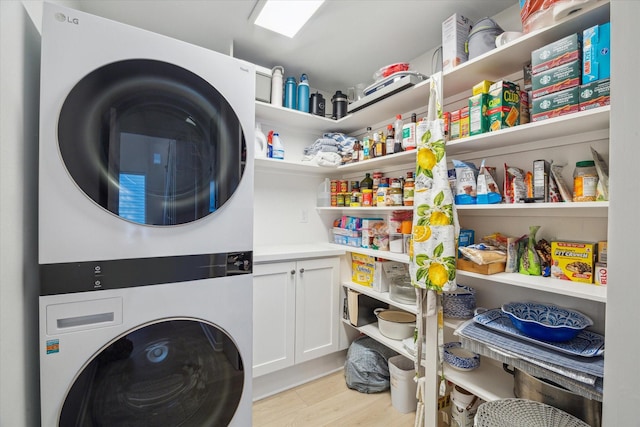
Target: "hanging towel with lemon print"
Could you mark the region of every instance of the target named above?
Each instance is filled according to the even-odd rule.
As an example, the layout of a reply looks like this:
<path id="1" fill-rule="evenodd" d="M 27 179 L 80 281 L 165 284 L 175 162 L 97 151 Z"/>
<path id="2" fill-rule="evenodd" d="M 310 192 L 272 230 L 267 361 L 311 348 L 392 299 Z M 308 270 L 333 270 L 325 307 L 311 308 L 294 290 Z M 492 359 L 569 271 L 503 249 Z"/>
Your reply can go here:
<path id="1" fill-rule="evenodd" d="M 410 269 L 413 285 L 420 288 L 438 291 L 450 291 L 456 289 L 456 238 L 459 232 L 459 225 L 452 192 L 449 183 L 445 150 L 444 125 L 442 110 L 442 96 L 441 92 L 442 74 L 437 73 L 431 76 L 429 106 L 427 119 L 420 122 L 416 133 L 419 139 L 417 143 L 412 244 Z"/>

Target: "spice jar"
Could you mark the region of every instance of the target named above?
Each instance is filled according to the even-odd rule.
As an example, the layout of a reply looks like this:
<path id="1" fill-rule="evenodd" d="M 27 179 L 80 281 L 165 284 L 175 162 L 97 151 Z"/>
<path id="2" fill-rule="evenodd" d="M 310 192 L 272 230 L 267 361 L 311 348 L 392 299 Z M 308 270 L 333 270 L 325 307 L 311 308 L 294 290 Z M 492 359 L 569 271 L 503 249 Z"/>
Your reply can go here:
<path id="1" fill-rule="evenodd" d="M 598 181 L 598 175 L 595 166 L 595 162 L 591 160 L 577 162 L 574 171 L 573 178 L 574 182 L 573 199 L 574 202 L 581 202 L 596 201 L 596 192 Z"/>

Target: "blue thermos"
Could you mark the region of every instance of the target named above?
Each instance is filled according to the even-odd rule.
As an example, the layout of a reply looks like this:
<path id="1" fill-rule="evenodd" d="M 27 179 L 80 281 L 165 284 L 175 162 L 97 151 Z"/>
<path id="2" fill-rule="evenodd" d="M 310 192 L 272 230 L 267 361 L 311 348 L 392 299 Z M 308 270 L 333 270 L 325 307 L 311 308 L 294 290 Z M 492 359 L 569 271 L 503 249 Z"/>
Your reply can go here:
<path id="1" fill-rule="evenodd" d="M 308 78 L 306 74 L 302 74 L 300 78 L 300 82 L 298 86 L 298 105 L 297 109 L 302 112 L 309 112 L 309 89 Z"/>
<path id="2" fill-rule="evenodd" d="M 297 109 L 297 90 L 296 86 L 297 86 L 295 77 L 288 77 L 285 82 L 285 86 L 284 105 L 286 108 Z"/>

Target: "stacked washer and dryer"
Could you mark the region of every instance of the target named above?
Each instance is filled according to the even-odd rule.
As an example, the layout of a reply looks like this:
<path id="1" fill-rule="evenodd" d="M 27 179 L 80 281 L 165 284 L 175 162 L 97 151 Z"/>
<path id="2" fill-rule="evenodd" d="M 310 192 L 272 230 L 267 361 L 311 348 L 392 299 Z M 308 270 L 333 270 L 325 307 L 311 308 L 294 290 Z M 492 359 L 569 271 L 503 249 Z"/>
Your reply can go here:
<path id="1" fill-rule="evenodd" d="M 45 3 L 43 15 L 40 129 L 39 212 L 41 420 L 43 426 L 246 426 L 251 424 L 253 157 L 254 123 L 255 70 L 251 64 L 189 44 L 81 12 Z"/>

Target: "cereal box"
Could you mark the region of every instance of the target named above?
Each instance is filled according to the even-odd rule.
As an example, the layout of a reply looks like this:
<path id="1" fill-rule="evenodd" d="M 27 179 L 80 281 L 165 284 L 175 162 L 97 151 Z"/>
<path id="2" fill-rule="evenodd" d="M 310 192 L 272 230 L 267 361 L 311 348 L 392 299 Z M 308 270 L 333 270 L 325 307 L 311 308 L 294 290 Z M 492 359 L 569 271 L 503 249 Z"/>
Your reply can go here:
<path id="1" fill-rule="evenodd" d="M 569 62 L 571 62 L 581 58 L 582 54 L 580 36 L 575 33 L 540 48 L 532 52 L 531 56 L 532 74 L 534 75 Z"/>
<path id="2" fill-rule="evenodd" d="M 574 87 L 579 85 L 581 80 L 581 65 L 579 59 L 537 74 L 532 77 L 532 95 L 533 99 L 566 89 Z"/>
<path id="3" fill-rule="evenodd" d="M 506 81 L 498 81 L 491 85 L 489 91 L 488 106 L 487 111 L 489 130 L 494 131 L 515 126 L 519 124 L 520 108 L 520 91 L 518 85 L 512 82 Z"/>
<path id="4" fill-rule="evenodd" d="M 596 244 L 587 242 L 576 242 L 554 241 L 551 244 L 551 255 L 552 259 L 551 276 L 556 278 L 578 282 L 589 283 L 593 283 L 596 251 Z"/>
<path id="5" fill-rule="evenodd" d="M 583 30 L 582 70 L 582 84 L 586 84 L 598 80 L 610 78 L 610 22 L 602 25 L 597 25 Z"/>
<path id="6" fill-rule="evenodd" d="M 463 108 L 460 111 L 460 138 L 468 137 L 470 128 L 469 125 L 469 108 L 468 106 Z"/>
<path id="7" fill-rule="evenodd" d="M 534 99 L 533 102 L 531 118 L 533 122 L 539 121 L 568 114 L 579 111 L 579 87 L 572 88 L 550 94 L 537 99 Z"/>
<path id="8" fill-rule="evenodd" d="M 356 253 L 351 253 L 352 265 L 352 281 L 364 286 L 372 286 L 375 270 L 375 259 L 374 257 Z"/>
<path id="9" fill-rule="evenodd" d="M 580 86 L 579 99 L 579 110 L 583 111 L 608 105 L 610 105 L 610 79 L 606 79 L 604 80 L 600 80 Z"/>
<path id="10" fill-rule="evenodd" d="M 488 118 L 486 114 L 489 94 L 485 93 L 480 93 L 469 98 L 469 135 L 477 135 L 488 131 Z"/>

